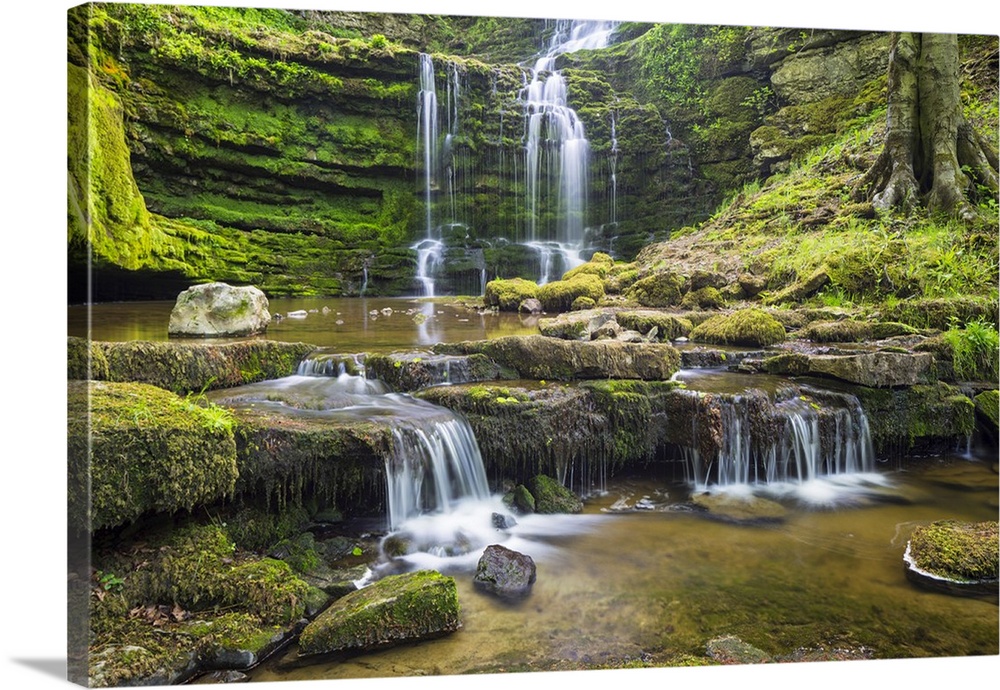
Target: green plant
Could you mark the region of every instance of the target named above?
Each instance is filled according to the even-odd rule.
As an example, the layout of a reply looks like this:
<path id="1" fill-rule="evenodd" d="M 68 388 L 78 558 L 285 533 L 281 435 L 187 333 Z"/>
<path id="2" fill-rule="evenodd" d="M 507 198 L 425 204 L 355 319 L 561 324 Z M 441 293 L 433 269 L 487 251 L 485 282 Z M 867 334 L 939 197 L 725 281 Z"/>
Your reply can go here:
<path id="1" fill-rule="evenodd" d="M 1000 357 L 1000 335 L 994 325 L 983 320 L 967 322 L 964 328 L 954 326 L 942 335 L 952 348 L 952 360 L 956 378 L 963 380 L 996 382 L 1000 373 L 998 365 L 998 357 Z"/>
<path id="2" fill-rule="evenodd" d="M 388 44 L 388 40 L 384 35 L 380 34 L 374 34 L 370 39 L 370 43 L 371 47 L 377 49 L 381 49 L 385 48 Z"/>

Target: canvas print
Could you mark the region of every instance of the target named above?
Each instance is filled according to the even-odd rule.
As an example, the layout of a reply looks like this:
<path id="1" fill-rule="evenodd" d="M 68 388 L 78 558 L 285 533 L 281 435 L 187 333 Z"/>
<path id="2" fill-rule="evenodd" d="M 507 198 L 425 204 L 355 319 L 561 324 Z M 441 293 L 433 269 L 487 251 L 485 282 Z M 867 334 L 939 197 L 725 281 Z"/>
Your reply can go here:
<path id="1" fill-rule="evenodd" d="M 998 655 L 998 36 L 565 18 L 430 14 L 89 2 L 67 15 L 68 604 L 70 681 L 94 687 L 415 677 L 732 665 L 795 664 Z"/>

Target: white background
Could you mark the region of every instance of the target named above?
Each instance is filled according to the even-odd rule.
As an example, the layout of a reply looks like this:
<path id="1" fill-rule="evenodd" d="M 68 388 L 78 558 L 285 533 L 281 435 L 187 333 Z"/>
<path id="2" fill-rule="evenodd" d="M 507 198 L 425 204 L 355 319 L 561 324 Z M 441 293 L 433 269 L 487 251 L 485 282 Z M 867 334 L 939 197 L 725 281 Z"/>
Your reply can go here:
<path id="1" fill-rule="evenodd" d="M 66 10 L 77 3 L 46 0 L 17 0 L 5 4 L 0 22 L 3 77 L 0 83 L 2 188 L 0 265 L 0 322 L 2 329 L 3 432 L 2 465 L 3 540 L 0 544 L 0 568 L 3 572 L 0 606 L 2 682 L 8 689 L 65 687 L 65 304 L 66 200 L 65 40 Z M 633 0 L 610 2 L 551 0 L 546 4 L 524 0 L 506 0 L 497 4 L 450 0 L 316 0 L 260 2 L 213 1 L 204 4 L 436 14 L 498 14 L 529 17 L 615 19 L 690 23 L 999 34 L 997 12 L 994 3 L 895 3 L 888 0 L 839 0 L 805 3 L 728 1 L 667 3 Z M 909 687 L 991 686 L 1000 675 L 1000 657 L 973 658 L 586 672 L 566 674 L 539 673 L 511 676 L 443 677 L 364 681 L 309 681 L 301 687 L 346 690 L 456 690 L 474 685 L 490 690 L 514 684 L 524 687 L 551 687 L 553 683 L 706 688 L 753 687 L 762 682 L 776 688 Z M 266 683 L 260 687 L 289 690 L 290 683 Z"/>

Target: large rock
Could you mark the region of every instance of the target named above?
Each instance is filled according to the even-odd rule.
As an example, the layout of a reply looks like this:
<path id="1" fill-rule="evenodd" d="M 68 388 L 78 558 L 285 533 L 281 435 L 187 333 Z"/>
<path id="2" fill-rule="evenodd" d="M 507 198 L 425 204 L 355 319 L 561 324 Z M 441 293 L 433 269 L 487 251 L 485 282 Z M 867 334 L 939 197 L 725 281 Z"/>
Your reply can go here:
<path id="1" fill-rule="evenodd" d="M 461 627 L 459 602 L 455 580 L 434 571 L 420 571 L 412 573 L 389 576 L 336 601 L 304 629 L 299 639 L 300 655 L 321 654 L 344 650 L 364 650 L 435 637 L 455 631 Z"/>
<path id="2" fill-rule="evenodd" d="M 903 556 L 908 579 L 924 587 L 952 594 L 996 597 L 1000 564 L 998 557 L 998 523 L 994 521 L 971 523 L 949 520 L 944 520 L 915 528 Z"/>
<path id="3" fill-rule="evenodd" d="M 503 368 L 516 372 L 522 378 L 554 380 L 595 379 L 617 378 L 621 379 L 668 380 L 680 367 L 680 357 L 676 349 L 665 343 L 624 343 L 616 341 L 570 341 L 538 335 L 523 336 L 507 336 L 490 340 L 435 345 L 433 350 L 441 354 L 484 354 Z"/>
<path id="4" fill-rule="evenodd" d="M 477 564 L 477 569 L 473 579 L 475 586 L 503 598 L 518 598 L 528 594 L 536 578 L 536 565 L 531 557 L 503 546 L 496 544 L 487 547 Z"/>
<path id="5" fill-rule="evenodd" d="M 831 377 L 861 385 L 876 388 L 886 388 L 915 385 L 929 381 L 929 373 L 933 363 L 933 356 L 928 353 L 903 353 L 879 351 L 864 354 L 840 356 L 834 355 L 815 355 L 809 357 L 809 374 Z"/>
<path id="6" fill-rule="evenodd" d="M 191 286 L 180 294 L 171 313 L 168 328 L 169 335 L 195 337 L 226 337 L 256 335 L 264 332 L 271 321 L 267 298 L 261 290 L 252 286 L 235 287 L 220 282 Z"/>
<path id="7" fill-rule="evenodd" d="M 569 513 L 578 513 L 582 511 L 583 504 L 579 497 L 556 480 L 545 475 L 537 475 L 529 480 L 527 487 L 534 499 L 536 512 L 546 514 Z"/>
<path id="8" fill-rule="evenodd" d="M 553 318 L 544 318 L 539 320 L 538 327 L 542 335 L 569 340 L 589 341 L 593 339 L 598 329 L 607 324 L 615 321 L 615 315 L 613 311 L 606 309 L 589 309 L 561 314 Z"/>

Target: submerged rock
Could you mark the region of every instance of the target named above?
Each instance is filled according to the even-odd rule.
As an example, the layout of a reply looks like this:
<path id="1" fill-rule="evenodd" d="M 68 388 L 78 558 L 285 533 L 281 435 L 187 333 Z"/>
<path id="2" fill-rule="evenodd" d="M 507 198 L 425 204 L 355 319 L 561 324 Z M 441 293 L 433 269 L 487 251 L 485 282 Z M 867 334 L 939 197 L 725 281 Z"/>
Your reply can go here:
<path id="1" fill-rule="evenodd" d="M 754 496 L 735 495 L 723 492 L 717 493 L 705 492 L 692 496 L 691 500 L 694 505 L 707 512 L 710 517 L 728 522 L 747 523 L 774 522 L 783 520 L 787 514 L 787 509 L 774 501 Z"/>
<path id="2" fill-rule="evenodd" d="M 267 298 L 261 290 L 252 286 L 235 287 L 220 282 L 191 286 L 178 296 L 169 320 L 168 331 L 170 336 L 223 337 L 263 334 L 271 320 Z"/>
<path id="3" fill-rule="evenodd" d="M 336 601 L 304 629 L 299 639 L 300 655 L 321 654 L 344 650 L 363 650 L 435 637 L 455 631 L 461 627 L 459 602 L 455 580 L 434 571 L 425 570 L 412 573 L 389 576 Z"/>
<path id="4" fill-rule="evenodd" d="M 531 557 L 500 545 L 490 545 L 485 550 L 478 563 L 473 582 L 476 587 L 505 598 L 517 598 L 528 594 L 536 578 L 536 565 Z"/>

